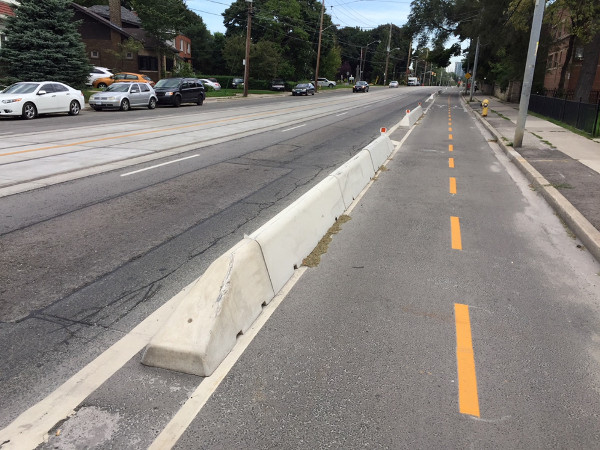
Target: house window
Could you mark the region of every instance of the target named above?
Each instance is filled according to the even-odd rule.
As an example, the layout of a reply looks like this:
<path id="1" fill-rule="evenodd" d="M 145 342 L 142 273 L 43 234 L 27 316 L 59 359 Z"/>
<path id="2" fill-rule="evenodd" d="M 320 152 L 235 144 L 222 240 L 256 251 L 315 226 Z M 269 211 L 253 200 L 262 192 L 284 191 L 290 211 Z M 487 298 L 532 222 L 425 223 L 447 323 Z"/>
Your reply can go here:
<path id="1" fill-rule="evenodd" d="M 184 42 L 182 39 L 180 42 L 180 51 L 183 52 L 184 50 Z"/>
<path id="2" fill-rule="evenodd" d="M 97 59 L 101 56 L 100 55 L 99 51 L 93 50 L 90 53 L 90 57 L 96 59 Z"/>
<path id="3" fill-rule="evenodd" d="M 138 60 L 139 70 L 148 71 L 157 71 L 158 69 L 158 60 L 156 57 L 148 56 L 138 56 Z"/>
<path id="4" fill-rule="evenodd" d="M 187 47 L 187 53 L 190 54 L 191 54 L 191 46 L 188 42 Z"/>
<path id="5" fill-rule="evenodd" d="M 126 55 L 126 59 L 132 60 L 133 58 L 133 53 L 131 52 L 127 52 Z"/>
<path id="6" fill-rule="evenodd" d="M 578 60 L 583 60 L 583 47 L 576 47 L 575 54 L 575 59 Z"/>

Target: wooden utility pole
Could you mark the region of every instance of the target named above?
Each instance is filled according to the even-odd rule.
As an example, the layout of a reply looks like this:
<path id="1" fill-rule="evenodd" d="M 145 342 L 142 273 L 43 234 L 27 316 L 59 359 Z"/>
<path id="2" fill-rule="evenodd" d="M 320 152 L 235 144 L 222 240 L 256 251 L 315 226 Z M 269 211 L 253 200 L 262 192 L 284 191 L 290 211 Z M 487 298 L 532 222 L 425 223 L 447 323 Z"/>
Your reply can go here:
<path id="1" fill-rule="evenodd" d="M 385 67 L 384 74 L 384 80 L 383 85 L 385 86 L 387 83 L 387 74 L 389 61 L 390 55 L 391 39 L 392 29 L 392 25 L 390 22 L 390 27 L 389 31 L 387 47 L 387 54 Z"/>
<path id="2" fill-rule="evenodd" d="M 325 5 L 325 0 L 323 0 L 320 18 L 319 36 L 318 43 L 318 48 L 316 65 L 315 76 L 315 92 L 318 92 L 318 86 L 319 88 L 318 81 L 319 67 L 321 47 L 321 43 L 323 27 L 323 21 Z"/>
<path id="3" fill-rule="evenodd" d="M 244 89 L 243 96 L 246 97 L 248 96 L 249 72 L 250 53 L 251 35 L 251 21 L 253 13 L 252 6 L 252 0 L 245 0 L 248 4 L 247 28 L 246 49 L 244 65 L 245 65 L 244 78 Z"/>

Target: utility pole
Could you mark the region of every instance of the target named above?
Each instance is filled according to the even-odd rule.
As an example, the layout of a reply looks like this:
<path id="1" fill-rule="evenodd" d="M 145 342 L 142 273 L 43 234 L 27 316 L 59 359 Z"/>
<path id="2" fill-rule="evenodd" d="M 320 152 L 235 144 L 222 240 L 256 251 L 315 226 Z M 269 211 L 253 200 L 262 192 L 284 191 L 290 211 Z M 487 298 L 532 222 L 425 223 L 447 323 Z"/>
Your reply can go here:
<path id="1" fill-rule="evenodd" d="M 536 0 L 534 14 L 531 31 L 527 58 L 522 90 L 521 94 L 519 110 L 513 142 L 514 149 L 522 147 L 525 126 L 535 66 L 540 33 L 545 5 L 545 0 Z"/>
<path id="2" fill-rule="evenodd" d="M 478 62 L 479 50 L 480 45 L 479 36 L 478 36 L 477 40 L 475 57 L 474 64 L 472 79 L 470 91 L 470 96 L 469 101 L 470 103 L 473 99 L 474 90 L 476 82 L 476 74 Z"/>
<path id="3" fill-rule="evenodd" d="M 247 28 L 246 47 L 246 51 L 244 65 L 245 63 L 244 80 L 244 89 L 243 96 L 246 97 L 248 96 L 249 72 L 250 51 L 251 35 L 251 21 L 253 13 L 252 6 L 252 0 L 245 0 L 248 4 Z"/>
<path id="4" fill-rule="evenodd" d="M 318 42 L 318 46 L 317 59 L 315 73 L 315 92 L 318 92 L 318 86 L 319 88 L 318 81 L 319 67 L 321 47 L 321 43 L 323 27 L 323 21 L 325 4 L 325 0 L 323 0 L 322 3 L 322 8 L 320 18 L 319 37 Z"/>
<path id="5" fill-rule="evenodd" d="M 392 23 L 390 23 L 390 27 L 388 39 L 387 50 L 387 54 L 385 67 L 384 74 L 384 80 L 383 85 L 385 86 L 387 82 L 387 74 L 389 61 L 390 55 L 391 39 L 392 27 Z"/>
<path id="6" fill-rule="evenodd" d="M 412 47 L 412 40 L 411 38 L 409 45 L 407 62 L 406 69 L 406 82 L 408 83 L 409 70 L 409 66 L 411 61 Z"/>

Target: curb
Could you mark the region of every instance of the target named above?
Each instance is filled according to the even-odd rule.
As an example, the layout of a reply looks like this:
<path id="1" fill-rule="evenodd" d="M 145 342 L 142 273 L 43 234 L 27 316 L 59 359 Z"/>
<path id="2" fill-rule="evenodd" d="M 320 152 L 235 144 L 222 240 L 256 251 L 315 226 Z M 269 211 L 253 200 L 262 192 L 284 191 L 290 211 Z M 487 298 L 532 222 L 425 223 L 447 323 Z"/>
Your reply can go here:
<path id="1" fill-rule="evenodd" d="M 515 164 L 555 211 L 558 215 L 571 229 L 597 261 L 600 262 L 600 232 L 555 188 L 519 153 L 512 147 L 507 147 L 502 141 L 502 137 L 494 127 L 485 119 L 481 116 L 465 101 L 464 97 L 460 96 L 462 100 L 468 108 L 468 109 L 491 134 L 497 139 L 497 143 L 510 160 Z"/>

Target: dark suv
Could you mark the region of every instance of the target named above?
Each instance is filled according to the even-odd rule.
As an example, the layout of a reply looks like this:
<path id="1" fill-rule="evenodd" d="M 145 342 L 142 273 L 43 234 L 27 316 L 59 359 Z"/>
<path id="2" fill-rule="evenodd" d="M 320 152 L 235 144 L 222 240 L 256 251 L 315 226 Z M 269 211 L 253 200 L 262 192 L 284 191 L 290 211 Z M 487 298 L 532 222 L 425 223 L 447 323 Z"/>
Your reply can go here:
<path id="1" fill-rule="evenodd" d="M 282 79 L 273 79 L 271 83 L 271 90 L 276 91 L 285 91 L 285 81 Z"/>
<path id="2" fill-rule="evenodd" d="M 178 107 L 183 103 L 195 103 L 198 105 L 202 105 L 205 98 L 205 90 L 203 85 L 200 80 L 193 78 L 166 78 L 158 81 L 154 87 L 159 104 L 166 104 Z"/>

